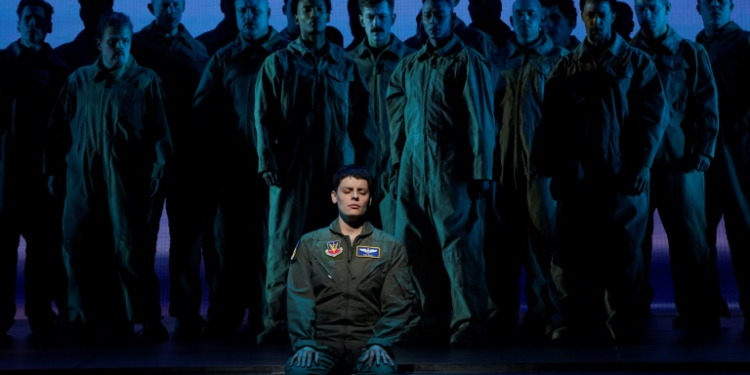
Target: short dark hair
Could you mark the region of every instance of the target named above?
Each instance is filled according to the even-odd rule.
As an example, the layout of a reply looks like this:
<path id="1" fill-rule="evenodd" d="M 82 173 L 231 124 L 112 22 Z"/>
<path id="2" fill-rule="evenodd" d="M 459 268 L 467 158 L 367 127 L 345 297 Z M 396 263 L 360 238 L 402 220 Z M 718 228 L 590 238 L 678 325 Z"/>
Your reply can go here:
<path id="1" fill-rule="evenodd" d="M 358 0 L 359 7 L 361 12 L 364 8 L 373 8 L 374 6 L 383 2 L 387 2 L 388 6 L 389 4 L 389 8 L 392 12 L 394 9 L 394 0 Z"/>
<path id="2" fill-rule="evenodd" d="M 291 0 L 292 14 L 296 14 L 297 9 L 298 5 L 301 0 Z M 324 2 L 327 8 L 329 15 L 332 11 L 332 7 L 331 0 L 324 0 Z M 285 4 L 289 4 L 286 2 L 285 0 Z"/>
<path id="3" fill-rule="evenodd" d="M 453 7 L 453 3 L 452 0 L 437 0 L 439 1 L 443 1 L 448 2 L 451 6 L 452 7 Z M 425 0 L 420 1 L 422 2 L 423 5 L 426 1 L 427 0 Z"/>
<path id="4" fill-rule="evenodd" d="M 97 33 L 97 39 L 101 40 L 105 31 L 109 27 L 122 28 L 127 27 L 133 34 L 133 25 L 129 17 L 123 13 L 119 12 L 109 12 L 102 15 L 99 20 L 98 24 Z"/>
<path id="5" fill-rule="evenodd" d="M 616 12 L 617 6 L 617 0 L 580 0 L 579 7 L 579 8 L 582 12 L 587 1 L 604 2 L 606 2 L 605 1 L 609 3 L 613 13 Z"/>
<path id="6" fill-rule="evenodd" d="M 45 16 L 45 21 L 49 24 L 51 24 L 54 11 L 53 7 L 47 2 L 43 0 L 21 0 L 17 8 L 16 12 L 20 20 L 24 9 L 28 6 L 36 6 L 40 7 L 44 10 Z"/>
<path id="7" fill-rule="evenodd" d="M 94 2 L 99 2 L 103 3 L 111 8 L 112 8 L 114 4 L 114 0 L 78 0 L 78 3 L 81 4 L 85 2 L 89 3 Z"/>
<path id="8" fill-rule="evenodd" d="M 565 18 L 566 17 L 568 19 L 568 23 L 572 25 L 576 25 L 577 21 L 577 12 L 574 4 L 574 0 L 540 0 L 541 4 L 543 8 L 558 6 L 558 8 Z"/>
<path id="9" fill-rule="evenodd" d="M 339 168 L 335 173 L 332 180 L 332 190 L 336 192 L 342 180 L 348 177 L 352 177 L 356 179 L 365 180 L 367 181 L 369 190 L 372 190 L 374 185 L 374 180 L 372 176 L 368 171 L 361 167 L 357 165 L 353 164 L 348 164 L 350 165 L 345 165 Z"/>

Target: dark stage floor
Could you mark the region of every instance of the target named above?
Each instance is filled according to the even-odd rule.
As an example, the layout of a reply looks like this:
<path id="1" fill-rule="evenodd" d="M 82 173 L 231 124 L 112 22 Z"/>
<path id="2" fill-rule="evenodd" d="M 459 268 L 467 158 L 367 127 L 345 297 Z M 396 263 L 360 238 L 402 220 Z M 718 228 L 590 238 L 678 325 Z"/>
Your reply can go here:
<path id="1" fill-rule="evenodd" d="M 396 352 L 402 373 L 447 373 L 458 374 L 487 373 L 557 373 L 561 374 L 652 373 L 669 374 L 750 373 L 750 338 L 742 334 L 743 317 L 739 316 L 723 320 L 721 332 L 709 337 L 691 338 L 682 331 L 671 329 L 672 316 L 662 315 L 648 319 L 641 343 L 622 346 L 611 344 L 565 346 L 520 338 L 514 342 L 500 343 L 493 347 L 466 349 L 453 349 L 447 346 L 398 348 Z M 75 345 L 54 343 L 37 343 L 30 338 L 28 324 L 22 319 L 12 328 L 9 340 L 2 344 L 0 351 L 0 371 L 27 373 L 114 374 L 266 374 L 283 373 L 283 364 L 290 354 L 288 346 L 256 346 L 252 336 L 244 332 L 233 341 L 197 341 L 189 342 L 173 340 L 159 344 L 130 343 L 122 344 Z M 171 331 L 175 321 L 166 318 L 165 323 Z"/>

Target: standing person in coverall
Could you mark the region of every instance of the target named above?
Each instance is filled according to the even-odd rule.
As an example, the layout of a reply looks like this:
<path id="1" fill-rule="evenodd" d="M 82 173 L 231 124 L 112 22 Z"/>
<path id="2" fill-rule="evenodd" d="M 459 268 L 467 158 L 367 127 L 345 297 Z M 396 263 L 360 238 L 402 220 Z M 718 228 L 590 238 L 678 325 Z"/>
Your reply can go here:
<path id="1" fill-rule="evenodd" d="M 468 27 L 482 31 L 490 35 L 497 48 L 501 49 L 506 46 L 508 42 L 513 35 L 513 33 L 509 26 L 502 21 L 501 17 L 503 9 L 503 5 L 501 0 L 469 0 L 468 9 L 472 22 Z"/>
<path id="2" fill-rule="evenodd" d="M 264 231 L 267 227 L 268 207 L 268 187 L 254 167 L 258 165 L 257 140 L 254 113 L 256 81 L 263 63 L 272 53 L 284 49 L 289 44 L 268 23 L 270 12 L 268 0 L 236 0 L 237 23 L 240 27 L 240 34 L 235 40 L 214 55 L 206 68 L 195 96 L 195 111 L 201 125 L 199 132 L 208 149 L 206 160 L 212 171 L 208 178 L 212 194 L 216 194 L 217 205 L 215 231 L 217 254 L 215 276 L 209 301 L 207 335 L 226 336 L 235 334 L 245 315 L 245 311 L 249 306 L 248 322 L 253 329 L 262 327 L 263 282 L 265 277 L 264 254 Z"/>
<path id="3" fill-rule="evenodd" d="M 363 74 L 368 85 L 370 93 L 370 106 L 375 118 L 375 122 L 378 134 L 374 141 L 377 151 L 377 158 L 371 161 L 376 164 L 368 169 L 373 170 L 377 183 L 373 186 L 372 193 L 375 206 L 370 209 L 370 221 L 376 226 L 391 234 L 395 232 L 396 201 L 390 194 L 390 184 L 395 184 L 397 176 L 391 174 L 389 169 L 390 153 L 390 137 L 386 98 L 387 89 L 391 76 L 400 60 L 407 55 L 416 51 L 405 46 L 391 31 L 397 15 L 393 12 L 394 0 L 360 0 L 361 13 L 359 19 L 366 33 L 366 37 L 348 56 L 356 62 Z"/>
<path id="4" fill-rule="evenodd" d="M 750 181 L 750 159 L 747 154 L 750 149 L 750 132 L 746 131 L 750 123 L 750 103 L 746 98 L 746 90 L 750 85 L 750 72 L 747 68 L 750 64 L 750 32 L 742 29 L 730 19 L 734 4 L 732 0 L 698 0 L 697 9 L 703 20 L 704 29 L 698 34 L 696 41 L 706 48 L 710 59 L 719 95 L 719 108 L 720 130 L 716 145 L 715 158 L 710 169 L 706 173 L 706 210 L 708 229 L 707 238 L 712 254 L 716 254 L 717 228 L 723 216 L 733 264 L 734 274 L 738 284 L 740 308 L 747 317 L 750 312 L 750 254 Z M 744 329 L 746 335 L 750 333 L 750 320 L 745 318 Z"/>
<path id="5" fill-rule="evenodd" d="M 115 12 L 101 17 L 98 36 L 101 57 L 92 65 L 79 69 L 69 77 L 59 96 L 50 124 L 45 156 L 45 172 L 50 178 L 49 184 L 55 196 L 64 197 L 63 232 L 63 253 L 69 277 L 70 334 L 90 334 L 92 330 L 106 325 L 112 327 L 112 335 L 132 336 L 133 324 L 144 324 L 143 341 L 163 341 L 168 339 L 168 332 L 162 324 L 158 280 L 154 271 L 156 224 L 162 208 L 161 204 L 171 147 L 160 80 L 153 71 L 139 66 L 130 54 L 132 24 L 128 16 Z"/>
<path id="6" fill-rule="evenodd" d="M 585 42 L 561 60 L 551 74 L 545 88 L 542 122 L 536 134 L 532 151 L 532 173 L 552 177 L 550 190 L 558 204 L 556 220 L 557 244 L 554 249 L 551 276 L 554 283 L 553 298 L 560 314 L 553 322 L 555 327 L 552 338 L 558 340 L 615 339 L 618 343 L 637 340 L 640 317 L 638 306 L 643 275 L 642 244 L 645 237 L 649 211 L 648 194 L 651 167 L 658 150 L 668 119 L 665 96 L 656 67 L 647 54 L 630 46 L 613 30 L 615 0 L 582 0 L 580 4 L 587 35 Z M 604 331 L 603 317 L 608 317 Z"/>
<path id="7" fill-rule="evenodd" d="M 728 307 L 721 297 L 715 260 L 717 255 L 712 252 L 706 240 L 705 185 L 704 172 L 710 167 L 719 130 L 718 95 L 708 55 L 704 48 L 696 43 L 682 38 L 666 21 L 672 5 L 668 0 L 635 0 L 635 11 L 641 29 L 631 41 L 631 45 L 651 55 L 661 77 L 669 110 L 669 123 L 652 168 L 650 191 L 651 212 L 647 235 L 643 244 L 644 260 L 643 310 L 647 312 L 654 292 L 648 284 L 652 245 L 653 211 L 657 209 L 668 236 L 671 266 L 675 292 L 675 301 L 680 317 L 676 322 L 692 331 L 718 330 L 720 315 L 728 316 Z"/>
<path id="8" fill-rule="evenodd" d="M 544 10 L 544 25 L 543 30 L 553 41 L 555 45 L 571 51 L 580 45 L 581 41 L 575 36 L 571 34 L 576 27 L 577 21 L 577 13 L 573 0 L 540 0 Z"/>
<path id="9" fill-rule="evenodd" d="M 547 333 L 553 310 L 548 283 L 552 249 L 554 245 L 554 228 L 556 204 L 549 193 L 549 179 L 531 173 L 529 160 L 534 134 L 541 121 L 541 108 L 544 95 L 544 82 L 561 57 L 567 54 L 566 50 L 553 44 L 551 39 L 541 31 L 543 11 L 539 0 L 516 0 L 513 5 L 511 20 L 515 35 L 493 60 L 493 73 L 497 76 L 496 101 L 496 120 L 499 124 L 499 135 L 493 176 L 498 183 L 494 189 L 494 199 L 488 199 L 487 225 L 485 241 L 485 259 L 488 266 L 487 279 L 491 302 L 490 326 L 500 334 L 513 332 L 518 320 L 520 278 L 522 264 L 526 271 L 526 298 L 528 309 L 524 317 L 524 331 L 533 335 L 543 335 Z"/>
<path id="10" fill-rule="evenodd" d="M 402 243 L 386 233 L 375 228 L 367 220 L 367 210 L 373 203 L 370 186 L 374 186 L 374 180 L 366 170 L 354 165 L 340 167 L 333 179 L 331 199 L 338 209 L 340 215 L 329 226 L 304 235 L 292 253 L 288 281 L 288 305 L 289 329 L 294 355 L 286 364 L 285 374 L 329 374 L 335 369 L 362 374 L 398 374 L 391 349 L 406 324 L 413 298 L 406 251 Z"/>
<path id="11" fill-rule="evenodd" d="M 16 287 L 18 248 L 21 234 L 26 241 L 25 282 L 25 311 L 33 335 L 43 337 L 54 334 L 58 326 L 67 322 L 67 278 L 62 260 L 61 204 L 49 195 L 43 171 L 43 148 L 47 124 L 57 96 L 69 73 L 69 67 L 45 41 L 47 34 L 51 32 L 53 7 L 43 0 L 21 0 L 17 7 L 19 39 L 0 52 L 0 151 L 0 267 L 0 334 L 5 335 L 13 324 L 16 311 Z M 54 313 L 51 304 L 54 300 L 58 313 Z"/>
<path id="12" fill-rule="evenodd" d="M 113 6 L 114 0 L 78 0 L 80 7 L 79 14 L 84 26 L 84 30 L 79 33 L 73 41 L 61 45 L 55 48 L 56 51 L 70 67 L 72 71 L 84 66 L 91 65 L 99 58 L 100 54 L 96 37 L 99 18 L 103 15 L 113 11 Z"/>
<path id="13" fill-rule="evenodd" d="M 169 182 L 166 187 L 166 209 L 169 221 L 170 244 L 169 249 L 170 303 L 169 314 L 176 318 L 175 334 L 185 338 L 194 337 L 201 332 L 204 322 L 199 313 L 201 301 L 202 284 L 200 276 L 201 246 L 203 229 L 208 219 L 205 185 L 206 181 L 204 161 L 199 152 L 201 145 L 195 130 L 194 114 L 192 110 L 193 96 L 208 60 L 204 45 L 195 40 L 180 21 L 185 7 L 185 0 L 151 0 L 147 7 L 156 19 L 133 35 L 131 54 L 140 65 L 153 70 L 161 79 L 166 101 L 166 111 L 174 152 Z"/>
<path id="14" fill-rule="evenodd" d="M 404 241 L 413 262 L 413 270 L 422 310 L 410 324 L 404 341 L 425 341 L 432 334 L 439 334 L 449 326 L 452 331 L 451 344 L 459 346 L 476 344 L 482 337 L 481 331 L 486 318 L 488 298 L 484 274 L 483 242 L 484 196 L 492 178 L 493 154 L 497 137 L 493 114 L 491 79 L 488 62 L 474 50 L 466 46 L 452 31 L 453 8 L 450 0 L 426 0 L 422 6 L 423 23 L 430 42 L 417 52 L 402 59 L 393 74 L 387 94 L 391 139 L 391 167 L 398 176 L 398 183 L 391 186 L 397 200 L 396 237 Z M 445 276 L 443 265 L 449 280 L 443 291 L 438 281 Z M 451 290 L 451 307 L 445 295 L 446 290 Z M 452 315 L 447 322 L 452 306 Z"/>
<path id="15" fill-rule="evenodd" d="M 289 5 L 296 9 L 295 20 L 301 31 L 300 37 L 286 47 L 267 58 L 262 67 L 256 84 L 255 103 L 255 122 L 259 163 L 258 171 L 269 187 L 269 244 L 267 248 L 266 300 L 268 305 L 265 321 L 266 330 L 257 337 L 260 344 L 288 341 L 285 298 L 288 261 L 295 244 L 304 233 L 321 227 L 335 216 L 334 208 L 312 198 L 327 191 L 325 182 L 334 174 L 337 168 L 353 157 L 361 166 L 375 159 L 374 146 L 369 142 L 377 138 L 369 108 L 369 95 L 365 81 L 355 62 L 346 57 L 344 49 L 326 40 L 325 31 L 330 18 L 330 0 L 291 0 Z"/>
<path id="16" fill-rule="evenodd" d="M 239 32 L 235 6 L 235 0 L 220 0 L 220 8 L 224 17 L 215 28 L 199 35 L 196 40 L 202 43 L 206 48 L 209 57 L 211 57 L 221 48 L 236 40 Z"/>
<path id="17" fill-rule="evenodd" d="M 616 8 L 614 11 L 617 16 L 613 25 L 613 30 L 621 36 L 628 44 L 631 40 L 631 36 L 634 30 L 635 25 L 633 9 L 625 1 L 618 1 Z"/>

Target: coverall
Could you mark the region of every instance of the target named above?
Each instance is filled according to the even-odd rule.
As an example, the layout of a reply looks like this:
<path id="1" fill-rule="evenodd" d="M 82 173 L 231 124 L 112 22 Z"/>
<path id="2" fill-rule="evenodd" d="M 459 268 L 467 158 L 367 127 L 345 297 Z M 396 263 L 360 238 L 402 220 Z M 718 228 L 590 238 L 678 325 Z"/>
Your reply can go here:
<path id="1" fill-rule="evenodd" d="M 250 308 L 248 322 L 254 327 L 262 327 L 262 309 L 259 304 L 263 299 L 263 284 L 265 276 L 264 255 L 264 231 L 267 227 L 268 203 L 268 187 L 254 168 L 258 165 L 257 140 L 254 114 L 255 94 L 255 85 L 263 63 L 272 53 L 284 49 L 288 44 L 273 28 L 269 27 L 269 34 L 261 41 L 250 43 L 240 35 L 232 42 L 214 55 L 206 68 L 195 96 L 195 111 L 200 123 L 199 133 L 201 138 L 206 140 L 206 159 L 210 169 L 208 176 L 210 190 L 215 197 L 217 206 L 215 228 L 217 255 L 214 266 L 215 273 L 208 313 L 209 324 L 236 331 L 242 322 L 246 308 Z"/>
<path id="2" fill-rule="evenodd" d="M 73 41 L 61 45 L 55 48 L 55 50 L 73 71 L 81 67 L 93 64 L 99 57 L 101 52 L 100 52 L 96 43 L 96 35 L 85 30 L 83 30 L 77 35 Z"/>
<path id="3" fill-rule="evenodd" d="M 325 33 L 327 40 L 336 45 L 343 48 L 343 35 L 339 30 L 332 26 L 326 26 Z M 292 35 L 287 28 L 283 28 L 279 33 L 279 35 L 290 43 L 294 41 L 299 38 L 299 31 L 296 35 Z"/>
<path id="4" fill-rule="evenodd" d="M 487 25 L 486 27 L 479 27 L 482 26 L 474 22 L 468 25 L 468 29 L 469 28 L 481 31 L 487 33 L 491 38 L 498 50 L 502 49 L 507 45 L 509 41 L 514 35 L 512 30 L 506 23 L 499 19 L 497 21 Z"/>
<path id="5" fill-rule="evenodd" d="M 326 53 L 318 58 L 298 39 L 266 59 L 257 78 L 255 97 L 255 124 L 256 128 L 259 172 L 276 171 L 280 185 L 269 187 L 269 242 L 266 255 L 267 274 L 265 287 L 268 310 L 264 318 L 266 328 L 276 328 L 283 332 L 286 326 L 286 280 L 290 256 L 297 240 L 305 233 L 321 227 L 336 216 L 336 207 L 319 198 L 330 196 L 332 176 L 340 166 L 351 163 L 352 157 L 357 165 L 373 164 L 369 160 L 375 160 L 374 146 L 368 143 L 377 137 L 369 109 L 369 94 L 366 83 L 355 62 L 347 58 L 344 49 L 328 42 Z M 351 144 L 358 146 L 353 151 Z"/>
<path id="6" fill-rule="evenodd" d="M 453 17 L 451 24 L 452 33 L 458 36 L 465 46 L 469 47 L 475 50 L 483 57 L 488 60 L 499 51 L 490 35 L 480 30 L 467 26 L 459 17 Z M 408 39 L 404 43 L 411 48 L 418 49 L 427 43 L 427 33 L 420 33 Z"/>
<path id="7" fill-rule="evenodd" d="M 644 167 L 650 168 L 657 153 L 668 119 L 665 96 L 655 65 L 645 53 L 629 46 L 619 35 L 613 32 L 613 41 L 596 56 L 594 49 L 587 41 L 563 58 L 551 73 L 546 85 L 542 121 L 532 151 L 532 168 L 542 175 L 552 177 L 550 190 L 558 204 L 556 221 L 557 243 L 553 252 L 551 276 L 554 283 L 553 300 L 561 316 L 553 324 L 562 332 L 563 328 L 595 333 L 596 323 L 606 306 L 608 319 L 606 324 L 613 338 L 623 341 L 635 339 L 639 323 L 638 304 L 643 274 L 641 246 L 645 237 L 648 218 L 648 191 L 638 193 L 634 188 L 635 175 Z"/>
<path id="8" fill-rule="evenodd" d="M 45 174 L 65 183 L 65 195 L 63 219 L 63 255 L 69 278 L 70 321 L 95 325 L 121 319 L 138 324 L 159 323 L 161 316 L 158 281 L 154 269 L 156 225 L 162 207 L 156 204 L 162 191 L 172 150 L 160 81 L 154 72 L 137 64 L 131 55 L 125 65 L 113 71 L 104 70 L 101 58 L 92 65 L 78 70 L 69 77 L 59 96 L 49 125 L 47 145 L 45 149 Z M 124 306 L 123 310 L 111 310 L 110 304 Z"/>
<path id="9" fill-rule="evenodd" d="M 329 227 L 317 230 L 302 237 L 291 258 L 287 288 L 289 332 L 294 352 L 304 347 L 315 348 L 320 354 L 320 363 L 310 368 L 291 367 L 291 363 L 287 361 L 286 374 L 327 374 L 330 369 L 340 365 L 351 369 L 361 353 L 372 345 L 378 345 L 389 351 L 405 327 L 414 296 L 408 269 L 407 253 L 402 243 L 384 232 L 374 228 L 370 223 L 365 223 L 361 234 L 353 241 L 341 232 L 337 218 Z M 358 374 L 397 374 L 396 366 L 384 365 L 368 367 L 362 363 L 356 362 Z"/>
<path id="10" fill-rule="evenodd" d="M 404 241 L 413 265 L 415 283 L 422 305 L 422 313 L 409 325 L 416 327 L 424 317 L 427 324 L 442 324 L 444 306 L 436 307 L 442 302 L 448 302 L 443 293 L 450 289 L 453 314 L 449 320 L 452 330 L 478 328 L 486 317 L 488 298 L 484 274 L 483 241 L 484 199 L 475 189 L 478 181 L 488 181 L 492 179 L 493 154 L 496 142 L 496 127 L 494 122 L 491 81 L 488 63 L 475 50 L 466 47 L 456 34 L 452 34 L 446 45 L 437 50 L 430 43 L 417 52 L 402 59 L 392 76 L 386 98 L 390 123 L 391 143 L 391 167 L 398 171 L 398 181 L 392 193 L 397 200 L 396 237 Z M 444 264 L 449 280 L 448 289 L 443 290 L 436 284 Z"/>
<path id="11" fill-rule="evenodd" d="M 567 46 L 566 48 L 568 51 L 572 51 L 576 48 L 581 44 L 581 42 L 576 36 L 572 35 L 570 37 L 570 42 Z"/>
<path id="12" fill-rule="evenodd" d="M 196 40 L 204 45 L 207 51 L 209 57 L 212 57 L 218 50 L 236 40 L 239 33 L 236 26 L 234 27 L 230 26 L 230 21 L 225 18 L 213 29 L 203 33 L 195 38 Z M 235 14 L 229 14 L 228 17 L 235 17 Z"/>
<path id="13" fill-rule="evenodd" d="M 669 122 L 653 166 L 651 175 L 650 212 L 648 230 L 643 246 L 644 258 L 644 309 L 649 307 L 654 290 L 648 285 L 652 246 L 653 213 L 657 208 L 668 236 L 671 266 L 674 281 L 675 303 L 681 316 L 692 325 L 706 324 L 713 320 L 717 322 L 720 315 L 728 316 L 728 308 L 720 293 L 716 263 L 716 254 L 708 245 L 706 237 L 705 186 L 704 173 L 696 170 L 690 161 L 701 155 L 712 160 L 719 128 L 718 96 L 708 55 L 703 47 L 696 43 L 683 38 L 669 25 L 664 39 L 652 40 L 639 31 L 629 44 L 651 55 L 662 81 L 669 110 Z"/>
<path id="14" fill-rule="evenodd" d="M 5 334 L 13 324 L 16 311 L 16 283 L 19 239 L 22 234 L 26 241 L 25 282 L 25 312 L 33 333 L 53 328 L 57 317 L 51 306 L 51 302 L 55 302 L 61 320 L 67 320 L 67 278 L 62 260 L 61 203 L 50 196 L 43 172 L 43 150 L 47 124 L 56 98 L 69 73 L 68 65 L 45 43 L 41 50 L 36 52 L 23 46 L 19 40 L 0 51 L 0 268 L 0 334 Z"/>
<path id="15" fill-rule="evenodd" d="M 132 54 L 141 66 L 151 69 L 160 77 L 166 100 L 165 106 L 174 152 L 168 183 L 166 187 L 166 209 L 169 220 L 170 246 L 169 250 L 170 298 L 169 314 L 178 319 L 178 329 L 200 321 L 200 310 L 202 286 L 200 275 L 201 247 L 203 230 L 208 220 L 205 186 L 204 161 L 199 155 L 201 140 L 196 134 L 192 105 L 193 96 L 209 57 L 204 46 L 193 38 L 185 27 L 180 24 L 176 35 L 168 39 L 159 29 L 155 20 L 133 35 Z M 212 274 L 216 270 L 210 269 L 207 274 Z M 158 232 L 158 227 L 153 229 Z"/>
<path id="16" fill-rule="evenodd" d="M 715 159 L 706 175 L 706 210 L 708 230 L 707 238 L 709 246 L 715 251 L 716 245 L 717 228 L 723 215 L 732 259 L 733 268 L 739 291 L 739 303 L 743 313 L 750 314 L 750 251 L 750 181 L 747 177 L 750 173 L 750 134 L 747 130 L 750 125 L 750 104 L 746 97 L 746 90 L 750 85 L 750 72 L 747 68 L 750 63 L 750 32 L 743 30 L 734 22 L 730 22 L 709 39 L 702 30 L 695 39 L 708 51 L 719 95 L 719 106 L 720 130 L 716 145 Z M 750 327 L 746 319 L 745 329 L 747 332 Z"/>
<path id="17" fill-rule="evenodd" d="M 551 255 L 554 242 L 554 228 L 556 204 L 552 198 L 549 189 L 550 179 L 530 173 L 529 157 L 535 132 L 541 121 L 541 109 L 546 79 L 561 57 L 567 54 L 566 50 L 556 46 L 548 36 L 543 34 L 529 47 L 520 46 L 514 35 L 503 50 L 492 58 L 493 72 L 497 85 L 495 94 L 496 120 L 499 124 L 499 136 L 493 175 L 496 181 L 493 199 L 488 199 L 489 206 L 486 215 L 485 261 L 491 267 L 487 274 L 488 290 L 490 294 L 490 325 L 500 330 L 512 329 L 517 323 L 519 305 L 519 281 L 522 264 L 526 270 L 526 291 L 528 310 L 524 319 L 524 329 L 529 332 L 543 330 L 550 320 L 553 311 L 548 284 Z"/>
<path id="18" fill-rule="evenodd" d="M 373 113 L 377 131 L 377 138 L 372 141 L 376 148 L 376 159 L 367 161 L 374 165 L 365 166 L 368 170 L 373 171 L 378 183 L 374 193 L 373 207 L 368 210 L 369 219 L 376 227 L 380 227 L 386 232 L 391 234 L 395 232 L 396 201 L 390 194 L 390 184 L 395 184 L 397 176 L 393 175 L 389 169 L 390 151 L 390 137 L 386 98 L 389 81 L 399 61 L 407 55 L 416 51 L 405 46 L 395 35 L 391 34 L 391 43 L 381 51 L 376 50 L 370 47 L 366 38 L 355 49 L 347 53 L 347 56 L 354 60 L 363 74 L 370 92 L 370 108 Z"/>

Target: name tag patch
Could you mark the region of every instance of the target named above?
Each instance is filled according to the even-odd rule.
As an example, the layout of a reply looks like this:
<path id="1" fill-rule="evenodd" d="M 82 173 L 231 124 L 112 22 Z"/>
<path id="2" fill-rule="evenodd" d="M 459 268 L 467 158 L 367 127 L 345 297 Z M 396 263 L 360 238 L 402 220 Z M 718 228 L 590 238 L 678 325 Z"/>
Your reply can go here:
<path id="1" fill-rule="evenodd" d="M 381 250 L 379 247 L 358 246 L 356 250 L 356 256 L 362 258 L 380 258 L 380 254 Z"/>

